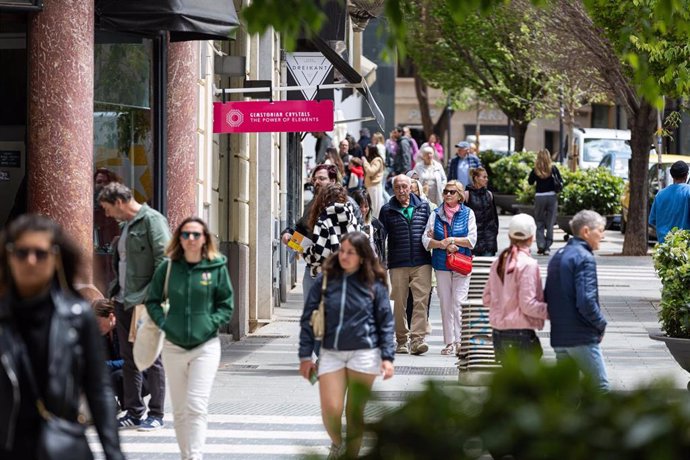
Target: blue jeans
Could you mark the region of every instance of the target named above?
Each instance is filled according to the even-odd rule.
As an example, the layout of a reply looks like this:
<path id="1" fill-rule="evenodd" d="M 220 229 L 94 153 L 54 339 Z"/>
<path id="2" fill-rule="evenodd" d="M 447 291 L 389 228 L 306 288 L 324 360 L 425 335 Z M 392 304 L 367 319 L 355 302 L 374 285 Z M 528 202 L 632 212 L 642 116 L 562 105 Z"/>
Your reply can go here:
<path id="1" fill-rule="evenodd" d="M 315 278 L 311 276 L 310 268 L 306 264 L 302 283 L 303 289 L 303 298 L 306 299 L 311 289 L 315 282 Z"/>
<path id="2" fill-rule="evenodd" d="M 573 359 L 582 372 L 587 373 L 590 377 L 594 379 L 598 387 L 603 391 L 607 391 L 611 388 L 608 380 L 607 373 L 603 358 L 599 344 L 589 344 L 580 346 L 568 347 L 554 347 L 557 360 Z"/>

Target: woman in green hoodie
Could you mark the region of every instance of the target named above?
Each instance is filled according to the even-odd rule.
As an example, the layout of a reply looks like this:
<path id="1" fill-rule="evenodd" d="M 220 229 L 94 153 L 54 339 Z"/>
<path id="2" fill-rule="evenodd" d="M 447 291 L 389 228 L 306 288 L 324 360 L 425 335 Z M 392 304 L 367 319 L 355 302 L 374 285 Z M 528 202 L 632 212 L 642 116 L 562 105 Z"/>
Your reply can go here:
<path id="1" fill-rule="evenodd" d="M 216 246 L 205 222 L 198 217 L 189 217 L 182 222 L 175 231 L 165 253 L 171 259 L 159 265 L 152 280 L 146 300 L 147 311 L 152 319 L 166 334 L 162 357 L 168 380 L 173 410 L 175 431 L 182 459 L 201 459 L 205 442 L 207 423 L 207 406 L 216 372 L 219 365 L 221 350 L 218 334 L 219 327 L 229 322 L 233 309 L 233 292 L 226 265 L 226 258 L 217 251 Z M 170 307 L 166 317 L 160 304 L 166 299 L 164 294 L 168 264 L 172 264 L 169 273 L 167 297 Z"/>

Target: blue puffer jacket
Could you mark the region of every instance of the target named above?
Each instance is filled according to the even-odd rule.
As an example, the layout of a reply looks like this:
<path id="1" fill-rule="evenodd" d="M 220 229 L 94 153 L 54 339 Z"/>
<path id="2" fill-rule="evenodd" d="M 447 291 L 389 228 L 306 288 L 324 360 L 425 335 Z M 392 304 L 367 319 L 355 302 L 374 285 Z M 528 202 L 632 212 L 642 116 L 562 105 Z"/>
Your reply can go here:
<path id="1" fill-rule="evenodd" d="M 436 214 L 434 224 L 434 239 L 440 241 L 447 237 L 467 237 L 469 232 L 469 216 L 472 211 L 466 205 L 461 205 L 460 209 L 453 215 L 452 223 L 449 224 L 443 206 L 438 207 L 434 212 Z M 447 251 L 438 247 L 432 250 L 432 265 L 435 270 L 439 271 L 450 271 L 446 265 Z M 473 254 L 469 248 L 459 247 L 457 252 L 470 256 Z"/>
<path id="2" fill-rule="evenodd" d="M 380 348 L 382 360 L 393 361 L 395 352 L 394 324 L 387 287 L 378 280 L 373 286 L 368 286 L 359 280 L 358 273 L 328 278 L 325 305 L 326 331 L 323 339 L 323 348 L 335 350 L 354 350 Z M 316 279 L 312 288 L 306 298 L 301 323 L 299 354 L 300 359 L 311 357 L 315 342 L 312 329 L 309 323 L 313 311 L 317 309 L 321 299 L 322 276 L 320 273 Z"/>
<path id="3" fill-rule="evenodd" d="M 591 248 L 587 242 L 575 236 L 569 240 L 566 246 L 558 250 L 549 262 L 545 290 L 545 294 L 551 326 L 551 347 L 569 347 L 599 343 L 605 331 L 607 323 L 602 314 L 599 302 L 596 264 Z"/>
<path id="4" fill-rule="evenodd" d="M 411 222 L 407 220 L 402 212 L 402 208 L 397 198 L 393 197 L 380 209 L 379 220 L 387 231 L 388 251 L 388 268 L 413 267 L 431 264 L 431 256 L 422 243 L 422 238 L 430 213 L 430 208 L 428 202 L 422 200 L 414 194 L 410 194 L 410 204 L 414 209 Z"/>

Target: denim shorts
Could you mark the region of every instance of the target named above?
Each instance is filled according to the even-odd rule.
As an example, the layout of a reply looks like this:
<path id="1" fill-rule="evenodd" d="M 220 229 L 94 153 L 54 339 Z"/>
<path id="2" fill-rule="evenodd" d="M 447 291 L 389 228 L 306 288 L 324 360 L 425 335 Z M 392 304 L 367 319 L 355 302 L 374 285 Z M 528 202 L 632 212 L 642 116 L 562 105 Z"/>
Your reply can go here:
<path id="1" fill-rule="evenodd" d="M 335 372 L 345 368 L 361 373 L 377 375 L 381 374 L 381 352 L 379 348 L 365 349 L 343 351 L 328 349 L 322 349 L 319 356 L 318 367 L 318 375 L 320 376 L 329 373 Z"/>

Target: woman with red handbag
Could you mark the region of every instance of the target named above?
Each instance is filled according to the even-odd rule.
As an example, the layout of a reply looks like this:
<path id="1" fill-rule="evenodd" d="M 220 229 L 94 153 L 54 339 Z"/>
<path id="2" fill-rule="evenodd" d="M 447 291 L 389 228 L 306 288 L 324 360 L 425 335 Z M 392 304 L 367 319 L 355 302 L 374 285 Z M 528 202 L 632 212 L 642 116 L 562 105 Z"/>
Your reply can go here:
<path id="1" fill-rule="evenodd" d="M 425 247 L 432 252 L 432 265 L 436 273 L 437 285 L 437 293 L 440 303 L 445 347 L 441 351 L 441 355 L 453 355 L 460 343 L 461 331 L 461 304 L 467 299 L 471 268 L 471 250 L 477 241 L 477 230 L 474 212 L 464 204 L 464 187 L 460 182 L 454 180 L 447 182 L 443 190 L 443 204 L 431 213 L 422 241 Z"/>

